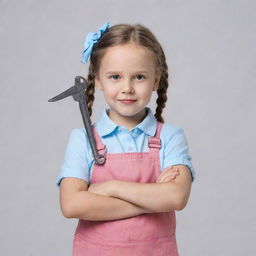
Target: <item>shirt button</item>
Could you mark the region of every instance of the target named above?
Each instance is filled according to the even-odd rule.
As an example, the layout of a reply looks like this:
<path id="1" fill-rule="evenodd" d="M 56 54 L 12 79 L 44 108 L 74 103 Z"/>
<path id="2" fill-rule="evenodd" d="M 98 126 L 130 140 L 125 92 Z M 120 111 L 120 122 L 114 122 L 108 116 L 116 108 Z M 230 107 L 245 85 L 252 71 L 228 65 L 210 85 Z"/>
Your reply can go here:
<path id="1" fill-rule="evenodd" d="M 128 146 L 128 151 L 130 151 L 134 148 L 132 146 Z"/>

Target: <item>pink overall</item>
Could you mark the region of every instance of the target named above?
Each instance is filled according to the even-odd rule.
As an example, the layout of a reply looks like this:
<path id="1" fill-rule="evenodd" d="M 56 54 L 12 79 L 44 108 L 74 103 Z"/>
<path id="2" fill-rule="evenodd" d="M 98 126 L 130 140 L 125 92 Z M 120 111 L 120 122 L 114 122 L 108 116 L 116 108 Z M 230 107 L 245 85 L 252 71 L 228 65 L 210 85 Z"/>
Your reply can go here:
<path id="1" fill-rule="evenodd" d="M 152 213 L 147 213 L 133 217 L 115 220 L 105 221 L 95 221 L 79 220 L 75 233 L 73 243 L 73 256 L 179 256 L 178 252 L 175 233 L 176 229 L 176 221 L 175 210 L 170 212 Z M 95 183 L 110 180 L 121 180 L 142 183 L 155 183 L 157 178 L 160 174 L 160 168 L 159 149 L 161 146 L 160 133 L 163 123 L 157 122 L 157 130 L 154 137 L 149 137 L 149 152 L 112 153 L 110 154 L 105 152 L 106 148 L 93 125 L 97 148 L 100 154 L 105 153 L 106 155 L 106 161 L 104 165 L 93 165 L 93 169 L 91 183 Z"/>

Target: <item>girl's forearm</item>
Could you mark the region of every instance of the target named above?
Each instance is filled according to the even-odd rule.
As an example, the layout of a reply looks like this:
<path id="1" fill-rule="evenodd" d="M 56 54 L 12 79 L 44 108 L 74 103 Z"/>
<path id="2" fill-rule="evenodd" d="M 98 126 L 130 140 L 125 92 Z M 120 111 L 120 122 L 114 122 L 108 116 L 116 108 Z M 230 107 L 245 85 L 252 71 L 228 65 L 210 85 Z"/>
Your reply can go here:
<path id="1" fill-rule="evenodd" d="M 72 202 L 72 212 L 69 218 L 75 218 L 87 220 L 96 221 L 113 220 L 126 218 L 135 216 L 140 215 L 144 213 L 149 213 L 153 211 L 151 211 L 129 202 L 116 198 L 102 195 L 85 191 L 80 191 L 74 195 Z"/>
<path id="2" fill-rule="evenodd" d="M 111 185 L 109 188 L 108 195 L 127 201 L 149 210 L 153 212 L 168 212 L 172 210 L 177 210 L 177 200 L 179 193 L 178 188 L 176 184 L 171 182 L 159 183 L 140 183 L 132 182 L 117 180 L 113 180 Z"/>

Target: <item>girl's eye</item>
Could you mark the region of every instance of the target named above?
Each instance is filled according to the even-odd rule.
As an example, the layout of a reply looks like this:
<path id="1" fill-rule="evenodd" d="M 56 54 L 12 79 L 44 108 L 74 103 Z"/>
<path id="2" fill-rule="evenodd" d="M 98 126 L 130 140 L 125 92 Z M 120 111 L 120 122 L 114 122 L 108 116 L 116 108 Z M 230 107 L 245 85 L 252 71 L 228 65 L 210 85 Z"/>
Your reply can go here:
<path id="1" fill-rule="evenodd" d="M 114 78 L 112 79 L 117 80 L 119 77 L 119 75 L 111 75 L 110 78 Z"/>
<path id="2" fill-rule="evenodd" d="M 143 75 L 138 75 L 135 77 L 139 80 L 141 80 L 145 78 Z"/>

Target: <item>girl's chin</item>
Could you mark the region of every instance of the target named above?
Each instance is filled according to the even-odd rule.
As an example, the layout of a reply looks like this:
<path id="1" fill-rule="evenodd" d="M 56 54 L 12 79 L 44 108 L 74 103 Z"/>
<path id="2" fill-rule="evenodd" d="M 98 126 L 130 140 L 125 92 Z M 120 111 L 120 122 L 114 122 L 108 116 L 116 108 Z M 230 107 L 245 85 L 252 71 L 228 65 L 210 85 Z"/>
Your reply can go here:
<path id="1" fill-rule="evenodd" d="M 117 116 L 125 118 L 136 118 L 140 119 L 145 117 L 145 112 L 141 113 L 141 111 L 139 111 L 139 112 L 133 109 L 122 109 L 118 108 L 120 109 L 113 109 L 111 110 L 111 114 L 110 114 L 112 117 Z"/>

